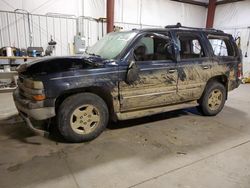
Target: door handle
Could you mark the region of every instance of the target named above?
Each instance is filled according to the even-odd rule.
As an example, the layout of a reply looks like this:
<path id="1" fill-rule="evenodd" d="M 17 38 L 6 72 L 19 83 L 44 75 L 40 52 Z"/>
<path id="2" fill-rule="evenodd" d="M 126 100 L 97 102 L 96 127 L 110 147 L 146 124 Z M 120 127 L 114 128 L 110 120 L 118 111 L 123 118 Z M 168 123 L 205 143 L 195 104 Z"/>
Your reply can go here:
<path id="1" fill-rule="evenodd" d="M 176 69 L 169 69 L 168 71 L 169 73 L 173 73 L 176 72 Z"/>
<path id="2" fill-rule="evenodd" d="M 202 69 L 209 69 L 210 67 L 206 65 L 202 67 L 204 68 Z"/>

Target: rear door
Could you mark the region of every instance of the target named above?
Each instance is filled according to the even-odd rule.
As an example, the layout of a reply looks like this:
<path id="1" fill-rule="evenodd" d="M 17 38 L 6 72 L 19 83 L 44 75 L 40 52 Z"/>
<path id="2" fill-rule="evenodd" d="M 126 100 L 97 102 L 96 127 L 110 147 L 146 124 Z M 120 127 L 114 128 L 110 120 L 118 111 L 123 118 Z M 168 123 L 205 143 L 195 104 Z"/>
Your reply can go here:
<path id="1" fill-rule="evenodd" d="M 208 51 L 205 43 L 204 36 L 199 32 L 191 31 L 193 32 L 187 31 L 177 31 L 175 36 L 176 41 L 179 47 L 179 51 L 180 55 L 177 63 L 178 75 L 178 91 L 177 91 L 179 98 L 179 102 L 183 102 L 188 101 L 199 99 L 201 96 L 208 79 L 209 79 L 210 74 L 213 63 L 211 60 L 210 55 Z"/>
<path id="2" fill-rule="evenodd" d="M 171 58 L 166 55 L 164 47 L 169 42 L 164 35 L 156 33 L 145 33 L 136 40 L 132 46 L 130 52 L 130 57 L 124 62 L 119 65 L 120 79 L 119 85 L 120 97 L 120 107 L 121 111 L 128 111 L 141 109 L 162 106 L 176 102 L 175 101 L 176 94 L 177 88 L 177 79 L 178 75 L 177 73 L 176 64 Z M 139 69 L 139 80 L 132 84 L 127 84 L 125 80 L 128 67 L 130 61 L 135 61 Z"/>

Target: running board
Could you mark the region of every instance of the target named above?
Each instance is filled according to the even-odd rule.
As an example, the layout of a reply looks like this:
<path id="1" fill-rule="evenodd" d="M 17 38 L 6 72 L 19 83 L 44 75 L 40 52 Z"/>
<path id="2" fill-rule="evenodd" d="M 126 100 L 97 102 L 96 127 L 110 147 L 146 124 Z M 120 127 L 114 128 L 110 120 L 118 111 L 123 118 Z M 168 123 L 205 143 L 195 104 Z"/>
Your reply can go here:
<path id="1" fill-rule="evenodd" d="M 198 105 L 197 101 L 193 101 L 185 103 L 184 103 L 172 105 L 160 107 L 146 109 L 134 111 L 124 112 L 120 113 L 116 113 L 118 121 L 119 120 L 125 120 L 138 118 L 152 115 L 165 112 L 181 109 L 193 107 L 198 106 Z"/>

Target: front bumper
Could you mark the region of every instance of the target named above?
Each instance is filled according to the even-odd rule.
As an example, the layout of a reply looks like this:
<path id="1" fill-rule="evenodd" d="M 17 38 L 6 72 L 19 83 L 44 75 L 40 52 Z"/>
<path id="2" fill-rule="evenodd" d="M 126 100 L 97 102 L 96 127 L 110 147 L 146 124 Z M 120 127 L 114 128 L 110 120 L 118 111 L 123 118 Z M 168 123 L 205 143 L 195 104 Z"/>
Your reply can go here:
<path id="1" fill-rule="evenodd" d="M 48 119 L 55 116 L 56 115 L 55 111 L 55 107 L 43 107 L 43 102 L 35 102 L 35 103 L 22 97 L 19 93 L 18 87 L 13 93 L 13 97 L 17 110 L 21 113 L 26 117 L 30 117 L 36 120 L 43 120 Z"/>
<path id="2" fill-rule="evenodd" d="M 47 131 L 36 128 L 32 123 L 29 117 L 27 117 L 21 112 L 20 111 L 20 115 L 23 119 L 28 127 L 34 132 L 40 135 L 45 136 L 49 136 L 49 132 L 47 132 Z"/>

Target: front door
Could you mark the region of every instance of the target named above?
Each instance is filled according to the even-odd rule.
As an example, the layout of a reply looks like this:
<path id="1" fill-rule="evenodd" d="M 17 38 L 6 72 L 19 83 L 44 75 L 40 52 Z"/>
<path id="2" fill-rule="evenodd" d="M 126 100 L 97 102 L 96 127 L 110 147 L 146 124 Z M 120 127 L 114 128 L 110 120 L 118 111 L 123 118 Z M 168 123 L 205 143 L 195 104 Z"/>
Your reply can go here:
<path id="1" fill-rule="evenodd" d="M 177 89 L 177 79 L 178 75 L 176 67 L 176 64 L 166 52 L 166 45 L 169 41 L 165 35 L 153 33 L 147 33 L 137 39 L 133 45 L 132 49 L 130 52 L 130 58 L 119 67 L 120 75 L 119 89 L 120 93 L 119 95 L 120 99 L 120 108 L 122 112 L 154 107 L 167 105 L 175 102 L 176 93 Z M 135 61 L 139 69 L 139 79 L 133 83 L 129 84 L 125 82 L 128 66 L 130 61 Z"/>

